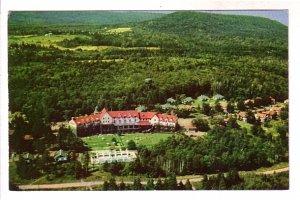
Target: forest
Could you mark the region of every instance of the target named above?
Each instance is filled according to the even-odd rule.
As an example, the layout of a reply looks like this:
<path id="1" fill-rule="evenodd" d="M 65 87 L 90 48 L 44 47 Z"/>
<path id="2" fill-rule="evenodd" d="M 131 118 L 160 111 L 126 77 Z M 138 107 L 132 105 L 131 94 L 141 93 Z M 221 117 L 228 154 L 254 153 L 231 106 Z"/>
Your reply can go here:
<path id="1" fill-rule="evenodd" d="M 21 111 L 31 120 L 37 115 L 49 122 L 67 120 L 72 117 L 91 113 L 96 105 L 113 109 L 132 109 L 141 104 L 153 109 L 155 104 L 163 103 L 169 97 L 184 94 L 194 98 L 202 94 L 206 95 L 221 94 L 227 99 L 237 100 L 251 98 L 258 96 L 265 97 L 272 96 L 280 102 L 288 97 L 288 72 L 287 27 L 277 22 L 258 17 L 222 15 L 214 14 L 186 12 L 175 12 L 162 17 L 140 22 L 130 22 L 114 25 L 92 25 L 93 31 L 86 26 L 79 29 L 51 27 L 53 35 L 45 36 L 50 30 L 38 28 L 42 25 L 33 26 L 22 23 L 25 28 L 17 29 L 18 21 L 13 16 L 9 21 L 9 108 L 11 112 Z M 120 27 L 130 27 L 124 32 L 109 32 L 106 30 L 116 30 Z M 149 88 L 145 83 L 146 78 L 152 78 L 153 84 Z M 53 36 L 62 37 L 62 40 L 50 40 Z M 35 41 L 35 37 L 44 38 L 39 41 Z M 21 30 L 23 36 L 18 36 Z"/>

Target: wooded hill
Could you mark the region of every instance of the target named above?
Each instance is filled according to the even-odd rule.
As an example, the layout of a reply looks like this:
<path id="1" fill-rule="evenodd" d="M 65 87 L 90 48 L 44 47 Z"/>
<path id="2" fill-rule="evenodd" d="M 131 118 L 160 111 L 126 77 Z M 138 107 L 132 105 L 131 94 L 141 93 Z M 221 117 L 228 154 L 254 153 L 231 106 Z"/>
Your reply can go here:
<path id="1" fill-rule="evenodd" d="M 119 20 L 113 18 L 109 12 L 98 12 L 112 21 L 104 20 L 99 22 L 83 15 L 74 13 L 67 18 L 61 17 L 61 23 L 52 22 L 61 15 L 52 15 L 45 13 L 31 14 L 29 19 L 39 23 L 22 23 L 22 19 L 28 21 L 27 15 L 23 14 L 19 18 L 12 13 L 9 22 L 9 108 L 12 112 L 21 111 L 27 115 L 30 120 L 43 116 L 44 121 L 58 121 L 75 116 L 91 113 L 96 105 L 113 109 L 131 109 L 140 104 L 144 104 L 151 108 L 158 103 L 165 103 L 167 98 L 185 94 L 194 98 L 202 94 L 211 95 L 218 93 L 224 95 L 226 99 L 238 100 L 247 98 L 272 96 L 279 100 L 288 99 L 288 28 L 278 22 L 259 17 L 225 15 L 194 12 L 177 12 L 169 14 L 158 14 L 142 13 L 143 17 L 130 13 L 120 13 L 125 16 Z M 145 82 L 146 78 L 151 78 L 153 83 L 150 87 Z M 44 36 L 50 32 L 54 34 L 48 37 Z M 89 26 L 84 20 L 91 21 Z M 21 22 L 23 28 L 18 27 Z"/>
<path id="2" fill-rule="evenodd" d="M 95 11 L 13 11 L 9 16 L 9 22 L 10 26 L 18 26 L 22 25 L 25 26 L 30 26 L 34 25 L 36 26 L 59 25 L 93 25 L 118 24 L 132 22 L 136 22 L 148 20 L 160 17 L 164 15 L 163 13 L 143 12 L 137 12 L 111 11 L 101 11 L 103 12 Z"/>

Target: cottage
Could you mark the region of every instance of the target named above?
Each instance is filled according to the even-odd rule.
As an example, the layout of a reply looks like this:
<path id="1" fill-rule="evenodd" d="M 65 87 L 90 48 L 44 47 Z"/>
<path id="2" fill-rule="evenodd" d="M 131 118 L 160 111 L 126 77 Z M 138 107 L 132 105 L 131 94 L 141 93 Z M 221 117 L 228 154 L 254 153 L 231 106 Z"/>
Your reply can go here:
<path id="1" fill-rule="evenodd" d="M 273 106 L 272 106 L 270 110 L 276 112 L 278 114 L 279 114 L 282 108 L 280 106 L 276 105 L 275 105 Z"/>
<path id="2" fill-rule="evenodd" d="M 268 119 L 268 115 L 264 113 L 257 113 L 256 112 L 255 117 L 258 121 L 259 119 L 261 123 L 265 123 Z"/>
<path id="3" fill-rule="evenodd" d="M 245 122 L 247 121 L 247 113 L 245 112 L 239 112 L 237 115 L 237 119 L 238 119 Z"/>
<path id="4" fill-rule="evenodd" d="M 59 151 L 55 152 L 54 156 L 54 160 L 57 162 L 63 162 L 68 160 L 68 154 L 64 151 L 61 149 Z"/>
<path id="5" fill-rule="evenodd" d="M 24 153 L 22 156 L 22 157 L 25 161 L 26 163 L 30 163 L 34 160 L 34 156 L 32 154 L 28 153 Z"/>

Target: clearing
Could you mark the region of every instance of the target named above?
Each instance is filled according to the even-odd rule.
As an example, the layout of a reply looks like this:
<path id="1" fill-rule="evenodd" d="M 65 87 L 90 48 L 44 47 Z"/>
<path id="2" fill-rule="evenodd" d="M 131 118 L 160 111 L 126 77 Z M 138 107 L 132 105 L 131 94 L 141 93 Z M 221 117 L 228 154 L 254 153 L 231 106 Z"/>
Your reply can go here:
<path id="1" fill-rule="evenodd" d="M 151 147 L 163 140 L 164 140 L 173 135 L 175 134 L 173 133 L 132 133 L 128 134 L 123 134 L 120 136 L 116 134 L 96 135 L 82 138 L 82 139 L 87 145 L 89 147 L 93 150 L 106 150 L 115 147 L 126 147 L 128 142 L 132 140 L 136 143 L 137 147 L 139 145 L 144 145 L 147 147 Z M 114 145 L 113 140 L 117 141 Z"/>

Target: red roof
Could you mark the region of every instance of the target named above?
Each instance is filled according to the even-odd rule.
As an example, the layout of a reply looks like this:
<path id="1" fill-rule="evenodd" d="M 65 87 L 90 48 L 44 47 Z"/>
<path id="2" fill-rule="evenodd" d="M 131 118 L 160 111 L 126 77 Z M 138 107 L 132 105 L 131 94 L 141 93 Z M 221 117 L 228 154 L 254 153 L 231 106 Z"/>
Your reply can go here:
<path id="1" fill-rule="evenodd" d="M 161 114 L 157 114 L 158 117 L 160 121 L 176 122 L 177 122 L 177 117 L 173 115 L 167 115 Z"/>
<path id="2" fill-rule="evenodd" d="M 151 126 L 151 124 L 147 121 L 140 121 L 139 124 L 141 126 Z"/>
<path id="3" fill-rule="evenodd" d="M 113 118 L 117 118 L 136 117 L 142 119 L 150 119 L 156 115 L 160 118 L 161 121 L 177 122 L 177 117 L 173 115 L 167 115 L 159 114 L 156 112 L 139 112 L 134 110 L 122 111 L 108 111 L 104 108 L 100 113 L 94 114 L 73 118 L 74 121 L 77 125 L 80 124 L 88 123 L 93 121 L 97 121 L 101 119 L 105 113 L 107 113 Z M 139 125 L 151 125 L 147 122 L 144 123 L 144 122 Z"/>
<path id="4" fill-rule="evenodd" d="M 120 117 L 124 118 L 127 117 L 139 117 L 139 112 L 134 110 L 129 110 L 127 111 L 108 111 L 108 113 L 111 117 L 116 118 Z"/>
<path id="5" fill-rule="evenodd" d="M 264 118 L 268 115 L 267 114 L 261 113 L 257 113 L 256 116 L 258 118 Z"/>
<path id="6" fill-rule="evenodd" d="M 237 114 L 239 116 L 243 118 L 247 116 L 247 113 L 245 112 L 241 112 Z"/>
<path id="7" fill-rule="evenodd" d="M 78 117 L 74 118 L 75 123 L 78 124 L 87 123 L 91 121 L 96 121 L 101 119 L 105 113 L 106 112 L 102 112 L 101 110 L 101 112 L 97 114 L 93 114 L 85 116 Z"/>
<path id="8" fill-rule="evenodd" d="M 140 119 L 150 119 L 154 117 L 157 113 L 158 112 L 141 112 L 139 113 Z"/>

